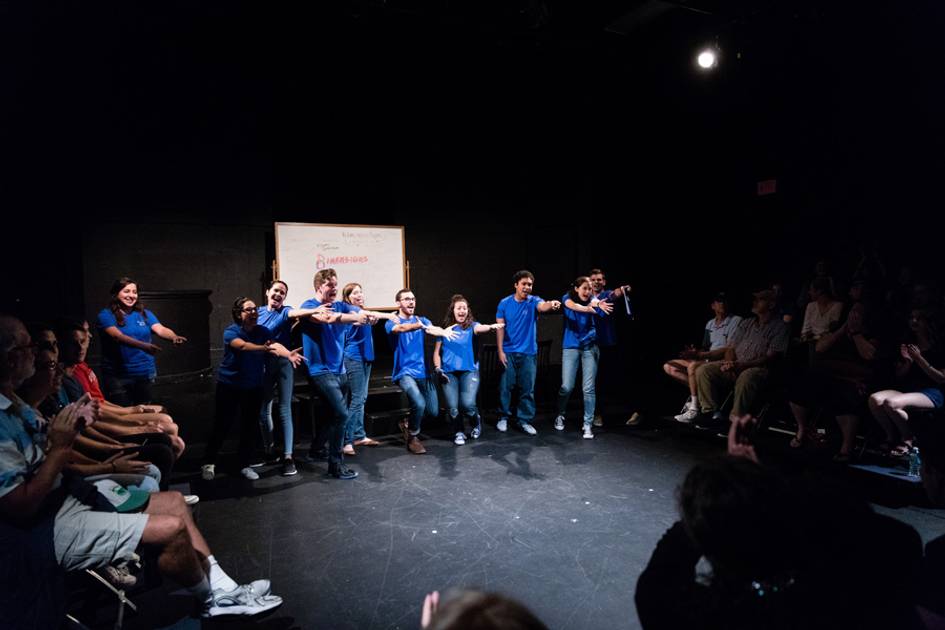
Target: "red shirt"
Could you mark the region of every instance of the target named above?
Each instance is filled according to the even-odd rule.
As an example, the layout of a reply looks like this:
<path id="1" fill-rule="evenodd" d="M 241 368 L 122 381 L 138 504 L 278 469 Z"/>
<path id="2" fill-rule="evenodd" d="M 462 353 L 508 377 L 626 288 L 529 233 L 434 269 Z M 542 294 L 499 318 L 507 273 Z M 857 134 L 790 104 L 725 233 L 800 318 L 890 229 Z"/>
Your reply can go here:
<path id="1" fill-rule="evenodd" d="M 100 401 L 104 401 L 105 399 L 98 383 L 98 380 L 93 370 L 84 361 L 75 365 L 73 376 L 80 384 L 85 391 L 90 394 L 93 399 Z"/>

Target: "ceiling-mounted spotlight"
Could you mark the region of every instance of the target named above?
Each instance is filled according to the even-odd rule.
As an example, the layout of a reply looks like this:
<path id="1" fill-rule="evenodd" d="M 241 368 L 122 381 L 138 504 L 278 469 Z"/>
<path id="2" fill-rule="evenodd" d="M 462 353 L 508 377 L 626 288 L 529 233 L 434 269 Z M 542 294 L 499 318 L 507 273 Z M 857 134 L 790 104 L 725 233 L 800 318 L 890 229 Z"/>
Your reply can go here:
<path id="1" fill-rule="evenodd" d="M 704 70 L 709 70 L 715 68 L 718 64 L 718 53 L 717 49 L 711 48 L 703 48 L 698 54 L 696 60 L 698 67 Z"/>

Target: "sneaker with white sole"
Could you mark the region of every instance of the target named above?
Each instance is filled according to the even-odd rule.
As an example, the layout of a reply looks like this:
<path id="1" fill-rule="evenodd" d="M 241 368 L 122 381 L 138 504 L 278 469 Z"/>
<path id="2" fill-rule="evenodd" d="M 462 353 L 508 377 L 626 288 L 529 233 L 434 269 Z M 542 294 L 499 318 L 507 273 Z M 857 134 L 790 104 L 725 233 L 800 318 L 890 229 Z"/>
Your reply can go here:
<path id="1" fill-rule="evenodd" d="M 253 616 L 273 609 L 281 605 L 283 601 L 281 597 L 269 594 L 262 595 L 257 592 L 252 585 L 242 585 L 229 592 L 218 590 L 214 591 L 211 598 L 202 611 L 201 616 L 207 618 L 230 615 Z"/>
<path id="2" fill-rule="evenodd" d="M 252 467 L 244 467 L 240 472 L 243 477 L 249 480 L 254 481 L 259 479 L 259 476 Z"/>
<path id="3" fill-rule="evenodd" d="M 689 407 L 682 413 L 678 415 L 674 416 L 674 418 L 677 422 L 690 424 L 697 418 L 699 414 L 699 410 L 694 407 Z"/>
<path id="4" fill-rule="evenodd" d="M 508 423 L 506 418 L 501 418 L 498 422 L 496 426 L 497 430 L 500 432 L 506 432 Z"/>
<path id="5" fill-rule="evenodd" d="M 603 427 L 604 423 L 603 418 L 601 415 L 595 415 L 594 419 L 593 420 L 593 426 L 598 427 Z"/>
<path id="6" fill-rule="evenodd" d="M 465 436 L 463 432 L 459 432 L 455 434 L 454 440 L 454 444 L 459 445 L 464 445 L 466 440 L 465 441 Z"/>
<path id="7" fill-rule="evenodd" d="M 200 497 L 197 495 L 191 494 L 182 495 L 186 505 L 191 506 L 195 505 L 200 501 Z"/>
<path id="8" fill-rule="evenodd" d="M 531 424 L 523 421 L 520 425 L 521 429 L 528 435 L 536 435 L 537 431 Z"/>
<path id="9" fill-rule="evenodd" d="M 481 426 L 481 419 L 477 419 L 477 423 L 472 429 L 470 433 L 470 439 L 479 439 L 482 431 Z"/>
<path id="10" fill-rule="evenodd" d="M 212 481 L 215 477 L 215 464 L 204 464 L 201 468 L 201 476 L 203 480 L 208 481 Z"/>
<path id="11" fill-rule="evenodd" d="M 583 424 L 583 439 L 593 439 L 594 435 L 592 431 L 591 424 Z"/>
<path id="12" fill-rule="evenodd" d="M 562 431 L 565 427 L 565 419 L 563 415 L 560 415 L 555 418 L 554 425 L 555 430 Z"/>

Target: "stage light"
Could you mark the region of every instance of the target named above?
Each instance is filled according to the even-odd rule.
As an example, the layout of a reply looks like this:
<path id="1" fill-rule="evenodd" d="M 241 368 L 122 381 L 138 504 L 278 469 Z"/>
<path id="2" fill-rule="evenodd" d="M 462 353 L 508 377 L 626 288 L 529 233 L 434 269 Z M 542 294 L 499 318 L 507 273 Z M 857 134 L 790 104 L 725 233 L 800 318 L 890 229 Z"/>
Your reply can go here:
<path id="1" fill-rule="evenodd" d="M 707 48 L 699 52 L 696 61 L 699 67 L 704 70 L 708 70 L 717 66 L 718 62 L 717 54 L 715 50 Z"/>

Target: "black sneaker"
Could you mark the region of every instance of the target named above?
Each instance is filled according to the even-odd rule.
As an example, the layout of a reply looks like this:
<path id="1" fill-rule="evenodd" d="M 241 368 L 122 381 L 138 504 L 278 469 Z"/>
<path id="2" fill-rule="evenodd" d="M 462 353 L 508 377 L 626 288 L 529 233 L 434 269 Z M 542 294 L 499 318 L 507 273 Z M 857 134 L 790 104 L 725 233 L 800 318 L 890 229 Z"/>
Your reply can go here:
<path id="1" fill-rule="evenodd" d="M 709 431 L 720 431 L 728 428 L 729 421 L 719 412 L 715 412 L 711 414 L 707 413 L 700 414 L 695 420 L 693 424 L 697 429 Z"/>
<path id="2" fill-rule="evenodd" d="M 283 459 L 281 466 L 281 476 L 292 476 L 298 474 L 298 471 L 293 459 L 294 458 L 288 457 Z"/>
<path id="3" fill-rule="evenodd" d="M 327 475 L 338 479 L 349 480 L 357 477 L 358 473 L 344 466 L 344 464 L 330 464 Z"/>

